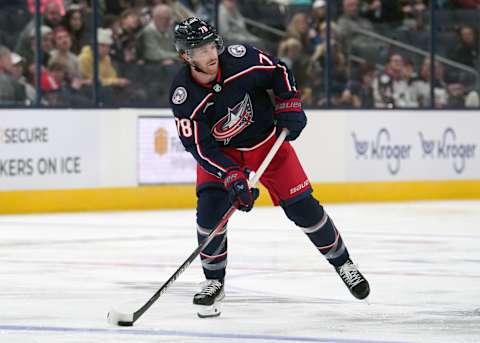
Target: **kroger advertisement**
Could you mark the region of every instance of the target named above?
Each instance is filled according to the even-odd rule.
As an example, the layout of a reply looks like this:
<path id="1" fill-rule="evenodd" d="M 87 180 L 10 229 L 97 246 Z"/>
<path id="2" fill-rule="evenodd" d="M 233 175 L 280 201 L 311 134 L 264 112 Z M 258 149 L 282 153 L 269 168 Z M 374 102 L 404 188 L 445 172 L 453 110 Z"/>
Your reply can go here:
<path id="1" fill-rule="evenodd" d="M 347 180 L 352 181 L 436 180 L 461 179 L 480 179 L 480 153 L 479 149 L 480 141 L 480 118 L 477 112 L 421 112 L 408 111 L 386 112 L 368 112 L 367 115 L 349 116 L 345 136 Z"/>
<path id="2" fill-rule="evenodd" d="M 171 116 L 166 117 L 139 117 L 138 122 L 138 179 L 139 184 L 191 183 L 194 183 L 196 176 L 196 163 L 194 159 L 190 154 L 186 152 L 178 137 L 175 121 Z"/>
<path id="3" fill-rule="evenodd" d="M 11 190 L 60 189 L 66 189 L 98 186 L 99 173 L 98 168 L 98 128 L 97 117 L 94 111 L 44 111 L 10 110 L 1 113 L 0 132 L 0 190 L 5 191 Z"/>

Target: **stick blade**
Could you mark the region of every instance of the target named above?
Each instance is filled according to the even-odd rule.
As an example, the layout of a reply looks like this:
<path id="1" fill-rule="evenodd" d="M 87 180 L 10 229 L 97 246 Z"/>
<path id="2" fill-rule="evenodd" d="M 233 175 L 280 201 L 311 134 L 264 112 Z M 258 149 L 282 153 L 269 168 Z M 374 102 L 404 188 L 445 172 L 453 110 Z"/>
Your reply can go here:
<path id="1" fill-rule="evenodd" d="M 107 320 L 111 325 L 118 326 L 133 326 L 133 322 L 134 322 L 133 318 L 133 314 L 127 314 L 118 312 L 114 310 L 112 310 L 108 312 L 107 316 Z"/>

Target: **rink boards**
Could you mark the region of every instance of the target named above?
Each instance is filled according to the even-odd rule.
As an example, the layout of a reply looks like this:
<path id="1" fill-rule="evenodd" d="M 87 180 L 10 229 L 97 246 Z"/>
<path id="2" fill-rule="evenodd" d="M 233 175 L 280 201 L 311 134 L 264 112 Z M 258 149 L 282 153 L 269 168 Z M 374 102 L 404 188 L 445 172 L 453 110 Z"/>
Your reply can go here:
<path id="1" fill-rule="evenodd" d="M 172 208 L 195 207 L 194 172 L 195 160 L 184 151 L 177 137 L 175 122 L 167 109 L 76 110 L 51 109 L 47 110 L 0 110 L 0 213 L 20 213 L 62 211 Z M 476 111 L 322 111 L 312 110 L 307 112 L 309 123 L 300 139 L 293 143 L 312 183 L 317 197 L 325 203 L 337 202 L 436 199 L 480 199 L 480 133 L 480 113 Z M 261 205 L 271 204 L 265 190 L 258 201 Z"/>

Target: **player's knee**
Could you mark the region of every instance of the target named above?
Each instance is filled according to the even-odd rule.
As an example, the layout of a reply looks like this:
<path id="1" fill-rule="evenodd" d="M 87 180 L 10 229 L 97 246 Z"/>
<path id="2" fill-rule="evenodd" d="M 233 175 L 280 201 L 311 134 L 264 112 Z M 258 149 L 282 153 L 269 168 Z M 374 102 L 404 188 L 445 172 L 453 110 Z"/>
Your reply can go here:
<path id="1" fill-rule="evenodd" d="M 324 214 L 324 210 L 321 204 L 311 195 L 299 201 L 289 205 L 283 207 L 283 209 L 288 218 L 294 222 L 297 225 L 301 227 L 309 227 L 314 225 L 322 219 Z"/>
<path id="2" fill-rule="evenodd" d="M 212 229 L 218 222 L 227 209 L 229 205 L 228 195 L 226 191 L 222 189 L 218 188 L 207 188 L 202 190 L 198 193 L 197 208 L 197 224 L 203 228 Z"/>

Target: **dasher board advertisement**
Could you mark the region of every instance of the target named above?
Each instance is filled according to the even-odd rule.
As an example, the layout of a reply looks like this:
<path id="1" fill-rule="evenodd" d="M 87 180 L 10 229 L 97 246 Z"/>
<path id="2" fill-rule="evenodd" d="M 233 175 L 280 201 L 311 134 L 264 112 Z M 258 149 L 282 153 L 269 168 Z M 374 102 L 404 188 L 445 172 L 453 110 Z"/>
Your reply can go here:
<path id="1" fill-rule="evenodd" d="M 138 181 L 140 185 L 174 183 L 194 183 L 196 178 L 196 161 L 184 148 L 178 137 L 175 121 L 172 116 L 164 117 L 139 117 L 138 122 Z"/>
<path id="2" fill-rule="evenodd" d="M 345 133 L 346 159 L 346 174 L 349 181 L 442 180 L 478 179 L 480 175 L 480 135 L 478 129 L 480 125 L 480 118 L 476 112 L 464 112 L 460 114 L 454 111 L 432 112 L 398 111 L 400 112 L 372 112 L 359 116 L 349 115 L 347 129 Z"/>
<path id="3" fill-rule="evenodd" d="M 13 110 L 2 111 L 0 123 L 0 191 L 21 190 L 64 189 L 95 187 L 99 185 L 99 140 L 98 117 L 94 111 L 44 110 Z"/>

